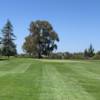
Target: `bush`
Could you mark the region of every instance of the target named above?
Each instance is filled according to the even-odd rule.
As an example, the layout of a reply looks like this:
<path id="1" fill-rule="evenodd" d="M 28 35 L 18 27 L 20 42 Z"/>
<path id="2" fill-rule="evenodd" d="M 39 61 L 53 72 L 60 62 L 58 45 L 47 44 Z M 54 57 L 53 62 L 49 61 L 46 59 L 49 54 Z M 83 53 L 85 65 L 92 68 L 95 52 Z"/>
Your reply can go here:
<path id="1" fill-rule="evenodd" d="M 98 52 L 94 55 L 93 59 L 99 60 L 100 58 L 100 51 Z"/>

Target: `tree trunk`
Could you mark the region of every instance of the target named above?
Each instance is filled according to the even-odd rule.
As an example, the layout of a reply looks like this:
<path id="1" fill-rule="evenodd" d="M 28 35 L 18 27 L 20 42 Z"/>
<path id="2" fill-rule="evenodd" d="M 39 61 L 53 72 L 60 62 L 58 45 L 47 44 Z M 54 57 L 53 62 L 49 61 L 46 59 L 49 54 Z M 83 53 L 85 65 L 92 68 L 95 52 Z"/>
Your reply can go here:
<path id="1" fill-rule="evenodd" d="M 8 54 L 8 61 L 10 57 Z"/>
<path id="2" fill-rule="evenodd" d="M 40 51 L 38 54 L 38 58 L 41 59 L 42 57 Z"/>

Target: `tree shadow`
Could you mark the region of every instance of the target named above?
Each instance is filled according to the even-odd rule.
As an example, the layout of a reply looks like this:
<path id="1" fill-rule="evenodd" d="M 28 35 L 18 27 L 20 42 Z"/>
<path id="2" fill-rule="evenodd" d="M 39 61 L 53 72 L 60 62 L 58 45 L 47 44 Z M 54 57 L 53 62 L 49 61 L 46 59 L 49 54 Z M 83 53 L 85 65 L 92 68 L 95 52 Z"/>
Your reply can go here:
<path id="1" fill-rule="evenodd" d="M 4 58 L 0 58 L 0 61 L 5 61 L 10 59 Z"/>

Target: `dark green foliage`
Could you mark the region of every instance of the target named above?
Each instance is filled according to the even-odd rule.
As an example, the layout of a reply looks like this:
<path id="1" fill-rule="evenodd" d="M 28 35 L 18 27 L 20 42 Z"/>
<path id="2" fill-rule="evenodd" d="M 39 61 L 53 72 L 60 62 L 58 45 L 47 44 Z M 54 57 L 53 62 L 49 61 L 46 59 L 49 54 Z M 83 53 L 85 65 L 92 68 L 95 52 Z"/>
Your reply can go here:
<path id="1" fill-rule="evenodd" d="M 95 55 L 93 46 L 91 45 L 93 44 L 91 44 L 88 50 L 89 57 L 93 57 Z"/>
<path id="2" fill-rule="evenodd" d="M 69 58 L 72 59 L 84 59 L 84 54 L 82 52 L 78 52 L 76 53 L 72 53 L 71 57 Z"/>
<path id="3" fill-rule="evenodd" d="M 91 43 L 90 46 L 88 49 L 85 49 L 84 54 L 84 55 L 86 58 L 90 58 L 94 56 L 95 55 L 93 46 L 92 45 Z"/>
<path id="4" fill-rule="evenodd" d="M 88 50 L 86 48 L 84 51 L 84 57 L 86 57 L 87 59 L 88 55 Z"/>
<path id="5" fill-rule="evenodd" d="M 47 58 L 52 59 L 84 59 L 84 53 L 80 52 L 79 53 L 75 53 L 63 52 L 57 52 L 59 53 L 55 53 L 49 54 L 51 55 Z"/>
<path id="6" fill-rule="evenodd" d="M 15 35 L 13 33 L 13 27 L 10 21 L 8 20 L 3 29 L 2 30 L 2 35 L 1 42 L 2 46 L 1 51 L 2 49 L 2 55 L 4 56 L 8 56 L 8 58 L 11 56 L 15 56 L 17 53 L 16 46 L 14 42 L 15 38 Z"/>
<path id="7" fill-rule="evenodd" d="M 94 55 L 93 59 L 100 59 L 100 51 L 99 51 Z"/>
<path id="8" fill-rule="evenodd" d="M 29 55 L 33 55 L 36 54 L 40 59 L 42 56 L 43 55 L 47 56 L 55 49 L 57 49 L 57 45 L 56 45 L 55 41 L 59 41 L 58 35 L 57 34 L 53 29 L 52 25 L 47 21 L 43 21 L 37 20 L 39 21 L 31 22 L 29 30 L 31 34 L 25 38 L 25 42 L 23 46 L 23 48 L 26 52 L 27 53 L 31 54 Z"/>

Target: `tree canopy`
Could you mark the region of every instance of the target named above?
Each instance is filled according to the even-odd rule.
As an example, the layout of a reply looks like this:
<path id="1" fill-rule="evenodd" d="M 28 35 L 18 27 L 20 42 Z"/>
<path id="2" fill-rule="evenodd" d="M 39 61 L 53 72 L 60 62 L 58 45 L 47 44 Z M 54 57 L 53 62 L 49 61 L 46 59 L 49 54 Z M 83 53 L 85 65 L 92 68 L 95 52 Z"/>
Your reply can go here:
<path id="1" fill-rule="evenodd" d="M 29 37 L 28 35 L 25 39 L 24 45 L 23 43 L 23 48 L 25 52 L 31 55 L 37 54 L 40 59 L 42 56 L 42 55 L 46 55 L 46 56 L 50 54 L 54 49 L 57 49 L 57 44 L 55 43 L 59 41 L 59 39 L 58 34 L 55 32 L 51 24 L 47 21 L 42 21 L 39 20 L 31 22 L 29 29 L 30 32 Z"/>
<path id="2" fill-rule="evenodd" d="M 93 46 L 92 45 L 91 43 L 88 49 L 85 49 L 84 54 L 85 57 L 89 58 L 94 56 L 95 55 Z"/>

